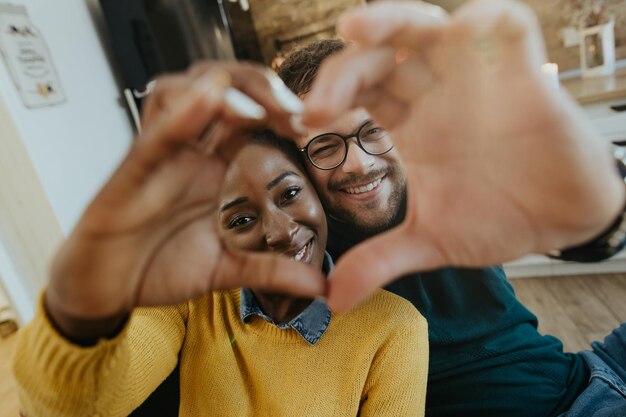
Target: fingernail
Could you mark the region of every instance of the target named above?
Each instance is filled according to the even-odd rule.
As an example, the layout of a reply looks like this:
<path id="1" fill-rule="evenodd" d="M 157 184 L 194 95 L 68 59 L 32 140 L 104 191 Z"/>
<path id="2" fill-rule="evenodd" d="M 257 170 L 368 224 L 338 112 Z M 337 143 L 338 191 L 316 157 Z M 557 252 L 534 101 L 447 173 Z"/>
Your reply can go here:
<path id="1" fill-rule="evenodd" d="M 229 107 L 235 112 L 242 117 L 250 119 L 263 120 L 266 115 L 265 109 L 245 94 L 234 88 L 227 88 L 224 94 L 224 98 Z"/>
<path id="2" fill-rule="evenodd" d="M 274 73 L 268 70 L 265 74 L 270 84 L 272 92 L 274 96 L 284 110 L 290 113 L 302 113 L 304 106 L 300 98 L 287 88 L 281 79 Z"/>
<path id="3" fill-rule="evenodd" d="M 224 92 L 231 85 L 231 77 L 228 72 L 220 70 L 221 71 L 212 71 L 204 74 L 194 82 L 195 88 L 192 90 L 198 90 L 205 91 L 209 98 L 217 100 L 220 99 Z"/>
<path id="4" fill-rule="evenodd" d="M 300 134 L 302 135 L 306 135 L 309 133 L 308 132 L 307 128 L 303 125 L 302 120 L 302 116 L 299 114 L 293 114 L 290 118 L 290 124 L 292 128 L 295 132 Z"/>

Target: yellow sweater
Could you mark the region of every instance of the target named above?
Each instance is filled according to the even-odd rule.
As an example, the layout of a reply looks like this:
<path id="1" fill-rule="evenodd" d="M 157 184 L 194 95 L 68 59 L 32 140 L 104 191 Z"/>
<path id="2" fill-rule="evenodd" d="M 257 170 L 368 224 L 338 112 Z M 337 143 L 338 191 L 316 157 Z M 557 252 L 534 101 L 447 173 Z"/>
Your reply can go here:
<path id="1" fill-rule="evenodd" d="M 34 320 L 22 330 L 13 364 L 23 413 L 27 417 L 62 416 L 125 416 L 142 403 L 149 395 L 174 369 L 180 352 L 181 368 L 180 415 L 185 417 L 208 416 L 240 417 L 247 416 L 287 417 L 292 416 L 340 417 L 345 416 L 424 416 L 428 358 L 427 326 L 423 317 L 405 299 L 381 290 L 358 308 L 346 314 L 333 316 L 327 331 L 315 345 L 309 345 L 294 329 L 282 330 L 256 316 L 249 324 L 242 323 L 239 314 L 239 290 L 212 293 L 177 306 L 135 309 L 123 331 L 115 339 L 101 341 L 93 347 L 83 348 L 70 343 L 53 329 L 41 304 Z"/>

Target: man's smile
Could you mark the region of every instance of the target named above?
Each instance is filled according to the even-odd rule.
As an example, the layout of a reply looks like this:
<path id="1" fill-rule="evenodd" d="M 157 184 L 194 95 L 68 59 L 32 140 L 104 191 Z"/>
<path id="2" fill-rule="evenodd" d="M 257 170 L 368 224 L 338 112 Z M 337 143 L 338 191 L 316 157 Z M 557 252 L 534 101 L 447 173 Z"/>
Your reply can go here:
<path id="1" fill-rule="evenodd" d="M 380 185 L 384 177 L 382 177 L 375 180 L 364 185 L 355 186 L 349 187 L 344 188 L 342 191 L 346 192 L 349 194 L 360 194 L 365 193 L 369 191 L 371 191 L 376 188 Z"/>
<path id="2" fill-rule="evenodd" d="M 355 200 L 364 200 L 371 199 L 377 197 L 383 188 L 386 182 L 387 176 L 383 174 L 382 176 L 364 183 L 347 186 L 340 189 L 341 195 L 350 199 Z"/>

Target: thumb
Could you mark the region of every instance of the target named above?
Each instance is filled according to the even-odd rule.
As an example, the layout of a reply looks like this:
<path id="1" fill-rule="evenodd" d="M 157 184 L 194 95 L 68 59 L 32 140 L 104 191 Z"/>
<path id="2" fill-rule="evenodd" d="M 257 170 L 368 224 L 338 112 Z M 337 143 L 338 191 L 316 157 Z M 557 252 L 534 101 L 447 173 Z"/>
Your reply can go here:
<path id="1" fill-rule="evenodd" d="M 327 280 L 319 269 L 310 266 L 294 260 L 285 256 L 274 253 L 269 253 L 234 251 L 227 251 L 221 259 L 216 270 L 215 289 L 223 289 L 244 287 L 282 293 L 286 293 L 298 296 L 314 297 L 325 295 Z"/>
<path id="2" fill-rule="evenodd" d="M 445 264 L 444 257 L 435 245 L 430 240 L 423 236 L 408 232 L 407 227 L 400 227 L 368 240 L 358 245 L 343 255 L 333 270 L 329 278 L 328 304 L 331 309 L 339 313 L 349 310 L 366 298 L 377 289 L 407 273 L 434 269 Z"/>

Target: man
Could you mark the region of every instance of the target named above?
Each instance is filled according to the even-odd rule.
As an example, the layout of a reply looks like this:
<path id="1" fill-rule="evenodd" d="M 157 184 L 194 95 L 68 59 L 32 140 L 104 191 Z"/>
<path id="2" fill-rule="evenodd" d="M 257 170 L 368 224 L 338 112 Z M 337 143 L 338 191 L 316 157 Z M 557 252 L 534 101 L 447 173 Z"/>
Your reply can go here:
<path id="1" fill-rule="evenodd" d="M 608 415 L 626 415 L 625 381 L 606 384 L 599 389 L 598 374 L 610 374 L 612 381 L 624 379 L 626 330 L 624 326 L 603 345 L 594 345 L 595 353 L 572 354 L 563 352 L 561 342 L 550 336 L 541 336 L 537 331 L 537 319 L 516 298 L 501 267 L 482 269 L 460 269 L 450 268 L 408 275 L 388 285 L 387 289 L 410 300 L 428 320 L 431 351 L 427 405 L 427 416 L 554 416 L 569 411 L 572 416 L 594 415 L 611 410 Z M 368 136 L 379 128 L 364 109 L 356 109 L 320 128 L 315 128 L 296 142 L 307 157 L 309 173 L 317 188 L 329 218 L 330 237 L 328 249 L 335 259 L 367 239 L 400 224 L 405 218 L 406 178 L 399 155 L 391 140 L 382 147 Z M 296 94 L 303 98 L 309 93 L 322 61 L 332 55 L 342 55 L 327 67 L 328 73 L 340 79 L 338 62 L 347 65 L 359 61 L 353 49 L 346 51 L 342 41 L 330 40 L 316 42 L 289 55 L 279 69 L 279 75 Z M 360 258 L 366 265 L 356 269 L 356 258 L 351 258 L 354 276 L 342 275 L 343 285 L 353 284 L 352 289 L 368 280 L 385 282 L 368 271 L 398 270 L 388 259 L 370 248 L 369 254 Z M 359 16 L 365 20 L 395 12 L 387 5 Z M 332 99 L 324 102 L 327 119 L 332 113 Z M 414 153 L 432 153 L 431 149 L 415 148 Z M 448 204 L 456 205 L 454 195 L 449 195 Z M 370 99 L 361 102 L 376 108 Z M 327 78 L 326 83 L 335 86 L 339 84 Z M 590 371 L 596 379 L 589 383 Z M 404 12 L 415 11 L 407 7 Z M 614 402 L 604 400 L 614 397 Z"/>

